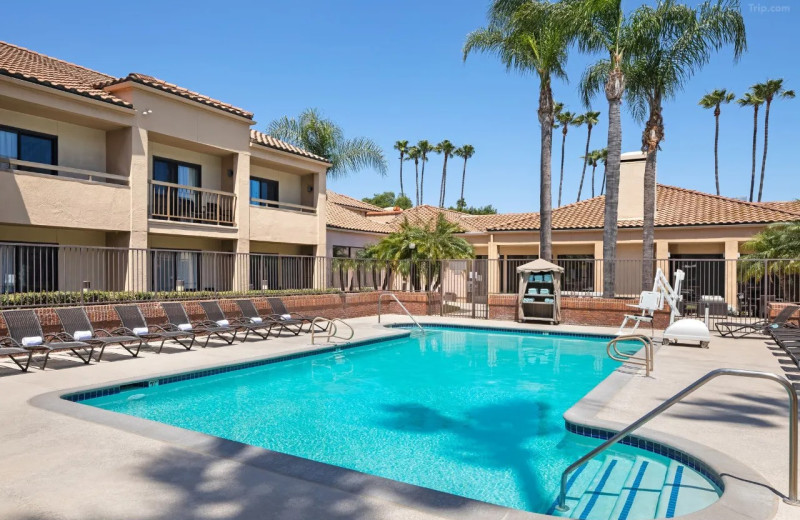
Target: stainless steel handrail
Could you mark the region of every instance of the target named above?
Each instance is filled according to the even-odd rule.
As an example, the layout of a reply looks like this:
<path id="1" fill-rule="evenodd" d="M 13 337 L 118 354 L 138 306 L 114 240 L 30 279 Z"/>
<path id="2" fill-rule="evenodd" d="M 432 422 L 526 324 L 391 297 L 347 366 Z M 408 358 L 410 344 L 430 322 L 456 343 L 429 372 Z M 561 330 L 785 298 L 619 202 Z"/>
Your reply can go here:
<path id="1" fill-rule="evenodd" d="M 378 301 L 378 322 L 381 323 L 381 315 L 382 301 L 384 297 L 391 297 L 402 309 L 405 313 L 424 334 L 424 329 L 411 314 L 407 309 L 393 293 L 380 293 Z"/>
<path id="2" fill-rule="evenodd" d="M 665 411 L 710 381 L 721 376 L 733 376 L 764 379 L 777 382 L 786 390 L 790 400 L 789 429 L 789 487 L 788 498 L 783 498 L 786 503 L 796 506 L 800 505 L 798 499 L 798 397 L 794 389 L 788 380 L 774 373 L 734 369 L 718 369 L 710 372 L 685 388 L 616 434 L 569 466 L 562 474 L 560 492 L 556 509 L 562 512 L 569 510 L 566 501 L 567 483 L 569 474 L 585 463 L 621 440 L 631 432 L 637 429 Z"/>
<path id="3" fill-rule="evenodd" d="M 327 327 L 320 332 L 327 332 L 326 342 L 329 343 L 331 338 L 342 339 L 340 340 L 348 341 L 354 337 L 354 329 L 342 319 L 338 318 L 329 319 L 322 317 L 315 317 L 311 324 L 311 333 L 312 345 L 315 344 L 316 334 L 317 330 L 316 325 L 319 323 L 328 323 Z M 349 336 L 347 337 L 337 335 L 338 329 L 335 323 L 341 323 L 349 329 Z"/>
<path id="4" fill-rule="evenodd" d="M 641 366 L 645 366 L 646 376 L 649 376 L 654 367 L 654 349 L 651 337 L 640 335 L 623 335 L 615 338 L 608 342 L 607 347 L 607 353 L 610 358 L 622 362 Z M 644 358 L 620 352 L 617 347 L 618 341 L 638 341 L 642 343 L 644 348 L 645 354 Z"/>

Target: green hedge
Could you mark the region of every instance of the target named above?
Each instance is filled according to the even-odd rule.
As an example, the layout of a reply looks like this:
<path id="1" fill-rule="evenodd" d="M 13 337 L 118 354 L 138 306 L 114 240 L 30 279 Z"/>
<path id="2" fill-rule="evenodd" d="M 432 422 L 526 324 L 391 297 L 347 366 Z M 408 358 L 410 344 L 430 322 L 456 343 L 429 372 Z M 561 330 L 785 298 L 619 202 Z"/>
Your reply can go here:
<path id="1" fill-rule="evenodd" d="M 165 291 L 155 292 L 151 291 L 121 292 L 90 290 L 85 291 L 81 300 L 81 291 L 61 291 L 0 294 L 0 307 L 50 306 L 135 302 L 174 300 L 198 300 L 247 296 L 253 297 L 327 294 L 334 294 L 342 292 L 337 289 L 298 289 L 276 290 L 224 291 L 219 292 L 211 291 Z"/>

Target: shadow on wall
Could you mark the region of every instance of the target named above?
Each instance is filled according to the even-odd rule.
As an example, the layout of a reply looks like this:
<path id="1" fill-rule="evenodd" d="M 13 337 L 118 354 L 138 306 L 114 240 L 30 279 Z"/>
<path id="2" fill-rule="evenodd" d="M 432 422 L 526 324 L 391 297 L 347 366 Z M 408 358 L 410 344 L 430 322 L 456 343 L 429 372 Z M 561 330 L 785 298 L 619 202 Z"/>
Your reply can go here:
<path id="1" fill-rule="evenodd" d="M 30 224 L 31 220 L 28 211 L 17 182 L 17 177 L 13 172 L 2 169 L 4 162 L 0 161 L 0 193 L 2 193 L 2 208 L 0 208 L 1 222 L 12 224 Z M 41 203 L 46 204 L 46 198 L 47 194 L 39 194 L 42 196 Z"/>

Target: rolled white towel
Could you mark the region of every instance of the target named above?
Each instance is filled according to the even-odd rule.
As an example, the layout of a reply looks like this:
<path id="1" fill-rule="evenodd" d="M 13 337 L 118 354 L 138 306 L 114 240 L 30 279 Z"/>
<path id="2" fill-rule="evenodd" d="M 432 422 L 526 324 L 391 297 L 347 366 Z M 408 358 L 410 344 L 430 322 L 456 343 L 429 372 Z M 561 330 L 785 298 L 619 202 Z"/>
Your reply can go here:
<path id="1" fill-rule="evenodd" d="M 229 321 L 225 319 L 224 320 L 220 320 L 216 321 L 217 325 L 222 326 L 220 327 L 225 327 L 229 326 Z"/>
<path id="2" fill-rule="evenodd" d="M 280 316 L 282 320 L 291 320 L 292 318 L 291 314 L 283 314 Z"/>
<path id="3" fill-rule="evenodd" d="M 73 337 L 76 341 L 81 341 L 83 340 L 92 338 L 93 335 L 91 331 L 87 330 L 80 330 L 74 332 Z"/>
<path id="4" fill-rule="evenodd" d="M 40 336 L 32 336 L 30 337 L 23 337 L 21 341 L 22 345 L 26 347 L 37 346 L 43 344 L 43 338 Z"/>
<path id="5" fill-rule="evenodd" d="M 146 327 L 136 327 L 132 329 L 133 333 L 138 336 L 140 335 L 147 334 L 149 333 L 149 329 Z"/>
<path id="6" fill-rule="evenodd" d="M 192 325 L 188 323 L 177 324 L 178 329 L 182 331 L 188 331 L 192 329 Z"/>
<path id="7" fill-rule="evenodd" d="M 250 318 L 250 320 L 252 323 L 262 323 L 262 321 L 263 321 L 261 317 L 254 317 Z"/>

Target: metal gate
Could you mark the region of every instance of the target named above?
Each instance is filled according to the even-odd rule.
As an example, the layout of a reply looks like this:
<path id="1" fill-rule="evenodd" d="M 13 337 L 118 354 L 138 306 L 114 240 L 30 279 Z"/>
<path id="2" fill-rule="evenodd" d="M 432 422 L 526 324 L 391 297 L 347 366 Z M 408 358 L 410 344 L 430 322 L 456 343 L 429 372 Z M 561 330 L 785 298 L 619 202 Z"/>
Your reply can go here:
<path id="1" fill-rule="evenodd" d="M 455 316 L 488 319 L 488 260 L 484 259 L 476 260 L 444 260 L 441 264 L 441 282 L 440 289 L 442 296 L 441 315 L 446 316 Z"/>

